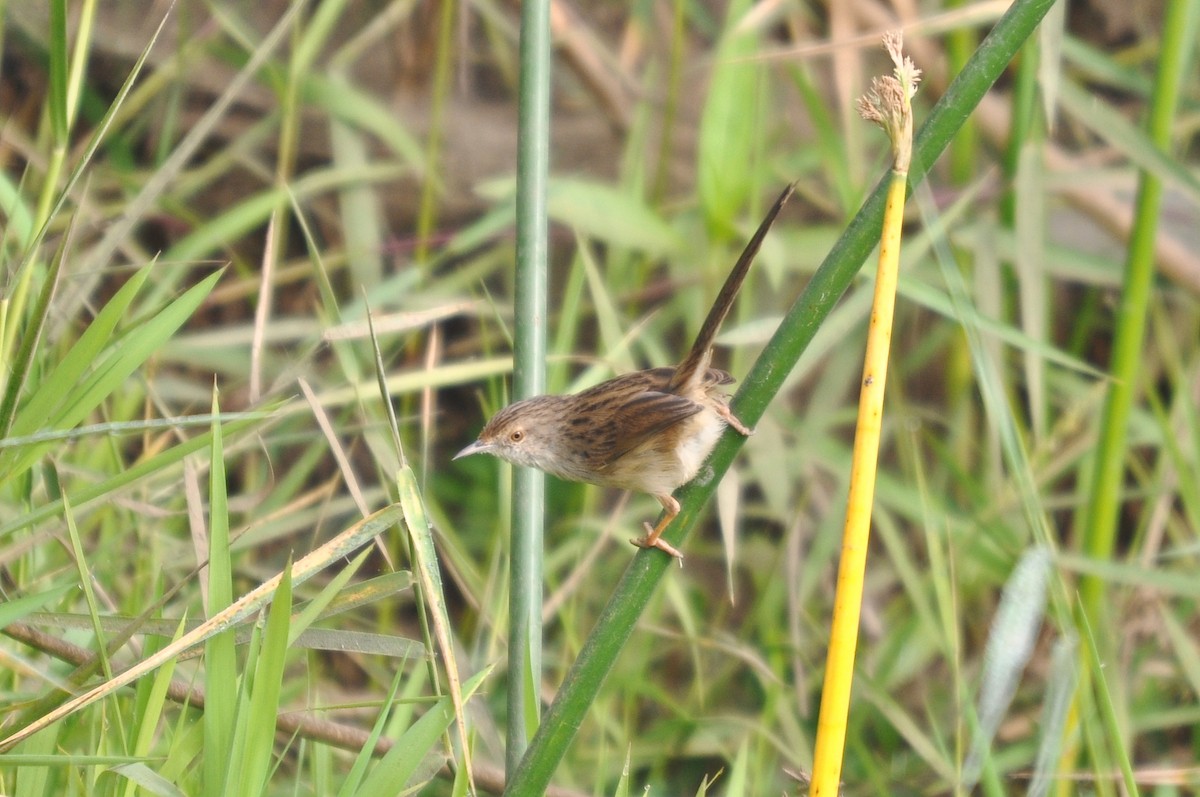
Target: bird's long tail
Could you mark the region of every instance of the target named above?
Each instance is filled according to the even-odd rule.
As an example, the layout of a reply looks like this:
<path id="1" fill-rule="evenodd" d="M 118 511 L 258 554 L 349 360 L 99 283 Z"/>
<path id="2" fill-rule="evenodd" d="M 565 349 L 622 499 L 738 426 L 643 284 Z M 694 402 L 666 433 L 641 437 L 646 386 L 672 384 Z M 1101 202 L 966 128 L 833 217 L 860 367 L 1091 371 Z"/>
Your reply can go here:
<path id="1" fill-rule="evenodd" d="M 689 353 L 677 368 L 671 382 L 672 388 L 679 388 L 690 383 L 700 370 L 707 368 L 714 339 L 729 312 L 761 244 L 783 206 L 791 196 L 796 186 L 793 182 L 784 189 L 751 238 L 725 282 L 706 318 Z"/>

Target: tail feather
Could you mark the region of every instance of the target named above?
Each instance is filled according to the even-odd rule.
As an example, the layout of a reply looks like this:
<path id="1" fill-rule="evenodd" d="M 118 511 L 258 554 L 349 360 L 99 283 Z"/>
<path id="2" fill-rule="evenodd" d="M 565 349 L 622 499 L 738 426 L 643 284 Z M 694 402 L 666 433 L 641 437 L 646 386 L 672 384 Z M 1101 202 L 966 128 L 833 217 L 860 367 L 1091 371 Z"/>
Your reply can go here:
<path id="1" fill-rule="evenodd" d="M 714 339 L 729 312 L 761 244 L 783 206 L 794 192 L 795 183 L 791 183 L 783 190 L 746 246 L 723 286 L 705 320 L 689 353 L 676 369 L 670 384 L 673 391 L 678 392 L 690 385 L 708 368 Z"/>

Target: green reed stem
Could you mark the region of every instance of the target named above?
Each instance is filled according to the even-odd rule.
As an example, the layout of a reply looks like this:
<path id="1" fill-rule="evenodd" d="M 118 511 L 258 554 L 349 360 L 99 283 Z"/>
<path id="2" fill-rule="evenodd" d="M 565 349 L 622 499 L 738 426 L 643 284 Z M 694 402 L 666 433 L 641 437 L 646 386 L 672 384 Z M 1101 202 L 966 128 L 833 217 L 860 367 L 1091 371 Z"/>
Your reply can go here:
<path id="1" fill-rule="evenodd" d="M 1141 172 L 1136 205 L 1136 214 L 1128 248 L 1110 369 L 1111 375 L 1103 411 L 1100 435 L 1090 489 L 1084 501 L 1083 554 L 1103 561 L 1112 557 L 1125 468 L 1127 433 L 1132 404 L 1138 388 L 1139 368 L 1155 266 L 1155 243 L 1162 192 L 1161 181 L 1148 171 Z M 1196 41 L 1197 5 L 1187 0 L 1174 0 L 1167 4 L 1158 62 L 1159 68 L 1149 110 L 1148 135 L 1153 144 L 1165 152 L 1169 148 L 1180 87 Z M 1093 628 L 1105 628 L 1102 602 L 1105 587 L 1102 578 L 1084 575 L 1080 583 L 1082 606 Z"/>
<path id="2" fill-rule="evenodd" d="M 548 0 L 525 0 L 521 14 L 518 162 L 514 366 L 514 398 L 521 399 L 545 392 L 545 370 L 548 251 L 547 186 L 549 151 L 549 104 L 551 61 Z M 510 568 L 507 747 L 508 773 L 514 771 L 538 722 L 538 690 L 541 667 L 541 631 L 544 476 L 539 471 L 518 466 L 514 471 L 511 557 Z"/>

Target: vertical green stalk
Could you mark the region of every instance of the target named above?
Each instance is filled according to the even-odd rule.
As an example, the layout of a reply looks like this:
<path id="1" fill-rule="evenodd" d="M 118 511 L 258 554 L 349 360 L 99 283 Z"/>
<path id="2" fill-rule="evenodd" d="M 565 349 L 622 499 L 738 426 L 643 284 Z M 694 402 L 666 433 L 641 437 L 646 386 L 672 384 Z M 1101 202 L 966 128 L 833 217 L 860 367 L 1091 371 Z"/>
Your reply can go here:
<path id="1" fill-rule="evenodd" d="M 65 160 L 69 134 L 69 118 L 73 115 L 68 107 L 68 74 L 70 67 L 68 53 L 67 26 L 67 12 L 65 0 L 57 0 L 50 3 L 51 34 L 50 39 L 50 100 L 48 104 L 48 112 L 52 145 L 51 154 L 38 202 L 35 220 L 39 226 L 47 220 Z"/>
<path id="2" fill-rule="evenodd" d="M 1154 247 L 1162 192 L 1161 182 L 1148 171 L 1141 172 L 1136 205 L 1136 215 L 1129 245 L 1110 369 L 1111 377 L 1103 411 L 1101 430 L 1090 488 L 1085 498 L 1082 550 L 1087 556 L 1108 561 L 1113 551 L 1124 471 L 1128 423 L 1139 376 L 1139 367 L 1155 265 Z M 1194 47 L 1197 23 L 1197 4 L 1188 0 L 1169 1 L 1164 18 L 1159 68 L 1149 110 L 1148 137 L 1163 152 L 1170 148 L 1172 123 L 1183 73 Z M 1105 628 L 1103 609 L 1104 583 L 1098 576 L 1083 576 L 1080 584 L 1082 607 L 1092 628 Z M 1103 638 L 1099 639 L 1102 653 L 1105 648 Z"/>
<path id="3" fill-rule="evenodd" d="M 975 388 L 969 345 L 965 336 L 960 335 L 950 344 L 945 371 L 948 397 L 954 397 L 951 405 L 958 408 L 953 420 L 948 419 L 947 429 L 958 430 L 949 441 L 956 456 L 963 463 L 974 462 L 979 455 L 976 402 L 965 398 Z M 963 189 L 975 180 L 982 161 L 979 143 L 979 130 L 973 119 L 967 119 L 949 147 L 947 153 L 950 181 Z M 947 70 L 949 74 L 958 74 L 965 66 L 978 43 L 978 35 L 974 29 L 965 27 L 949 32 L 946 37 Z M 977 268 L 973 258 L 964 255 L 961 259 L 964 271 L 972 272 Z M 947 8 L 963 8 L 966 4 L 965 0 L 950 0 Z"/>
<path id="4" fill-rule="evenodd" d="M 1008 147 L 1004 157 L 1005 180 L 1010 184 L 1015 182 L 1020 152 L 1030 136 L 1038 96 L 1037 79 L 1039 52 L 1038 43 L 1031 39 L 1025 46 L 1017 67 L 1011 103 L 1012 117 L 1010 125 Z M 1002 221 L 1011 229 L 1015 224 L 1016 214 L 1015 204 L 1016 198 L 1013 190 L 1006 193 L 1001 204 Z"/>
<path id="5" fill-rule="evenodd" d="M 549 152 L 549 105 L 551 62 L 551 46 L 549 26 L 549 0 L 525 0 L 521 13 L 517 201 L 514 369 L 514 393 L 517 400 L 545 392 L 546 296 L 548 253 L 548 230 L 546 199 Z M 536 470 L 519 466 L 514 472 L 511 561 L 510 565 L 507 748 L 508 771 L 513 773 L 538 722 L 538 689 L 541 667 L 541 627 L 544 476 Z"/>
<path id="6" fill-rule="evenodd" d="M 951 178 L 955 185 L 966 186 L 974 179 L 981 161 L 978 143 L 979 139 L 978 129 L 973 120 L 967 119 L 948 150 Z M 951 74 L 957 74 L 968 61 L 977 43 L 977 34 L 973 28 L 964 27 L 949 32 L 946 37 L 947 66 Z M 947 9 L 962 9 L 966 4 L 966 0 L 951 0 L 947 4 Z"/>
<path id="7" fill-rule="evenodd" d="M 49 4 L 50 33 L 48 46 L 50 81 L 47 108 L 51 148 L 37 203 L 32 228 L 37 229 L 46 225 L 58 194 L 59 179 L 63 170 L 69 145 L 70 125 L 73 113 L 69 106 L 68 78 L 70 69 L 67 24 L 67 0 L 55 0 Z M 15 286 L 10 289 L 6 311 L 12 321 L 3 328 L 3 337 L 0 341 L 0 360 L 7 366 L 13 355 L 16 336 L 26 320 L 26 305 L 36 269 L 32 250 L 23 254 L 22 265 L 17 274 Z M 81 27 L 81 33 L 90 30 L 90 26 Z M 36 247 L 37 239 L 29 246 Z"/>
<path id="8" fill-rule="evenodd" d="M 66 123 L 68 129 L 73 129 L 78 111 L 83 82 L 86 72 L 91 43 L 94 31 L 97 0 L 84 0 L 78 11 L 75 44 L 66 85 Z"/>
<path id="9" fill-rule="evenodd" d="M 439 22 L 432 96 L 432 107 L 426 155 L 428 170 L 426 178 L 422 182 L 422 190 L 417 222 L 417 238 L 414 260 L 423 267 L 427 264 L 429 253 L 429 240 L 436 220 L 437 196 L 441 189 L 441 184 L 437 178 L 444 133 L 445 110 L 450 89 L 449 84 L 452 40 L 451 35 L 457 3 L 447 0 L 442 1 Z"/>
<path id="10" fill-rule="evenodd" d="M 673 0 L 672 7 L 671 42 L 667 67 L 667 88 L 664 101 L 658 160 L 651 195 L 655 202 L 661 202 L 666 195 L 673 147 L 674 128 L 680 100 L 683 72 L 683 64 L 685 49 L 685 32 L 684 28 L 685 10 L 684 0 Z"/>
<path id="11" fill-rule="evenodd" d="M 659 552 L 650 549 L 634 556 L 564 681 L 519 766 L 513 767 L 510 742 L 509 775 L 505 795 L 544 794 L 556 769 L 647 602 L 671 562 Z M 879 239 L 888 181 L 886 177 L 868 198 L 833 247 L 748 374 L 731 407 L 737 416 L 752 427 L 760 418 L 823 321 L 840 298 Z M 1049 9 L 1055 0 L 1017 0 L 998 22 L 929 115 L 916 138 L 909 185 L 916 186 Z M 682 510 L 668 531 L 669 542 L 678 546 L 694 525 L 699 511 L 729 466 L 744 440 L 737 434 L 726 434 L 709 459 L 712 477 L 686 486 L 676 493 Z"/>

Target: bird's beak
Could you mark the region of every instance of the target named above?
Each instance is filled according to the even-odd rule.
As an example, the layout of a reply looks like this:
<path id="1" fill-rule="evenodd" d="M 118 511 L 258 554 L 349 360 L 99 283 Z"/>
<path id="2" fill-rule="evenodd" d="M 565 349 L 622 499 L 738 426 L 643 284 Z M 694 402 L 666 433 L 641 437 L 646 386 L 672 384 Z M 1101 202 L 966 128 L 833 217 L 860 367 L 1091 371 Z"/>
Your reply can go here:
<path id="1" fill-rule="evenodd" d="M 457 453 L 451 461 L 475 454 L 482 453 L 489 453 L 491 450 L 491 445 L 480 440 L 476 440 Z"/>

